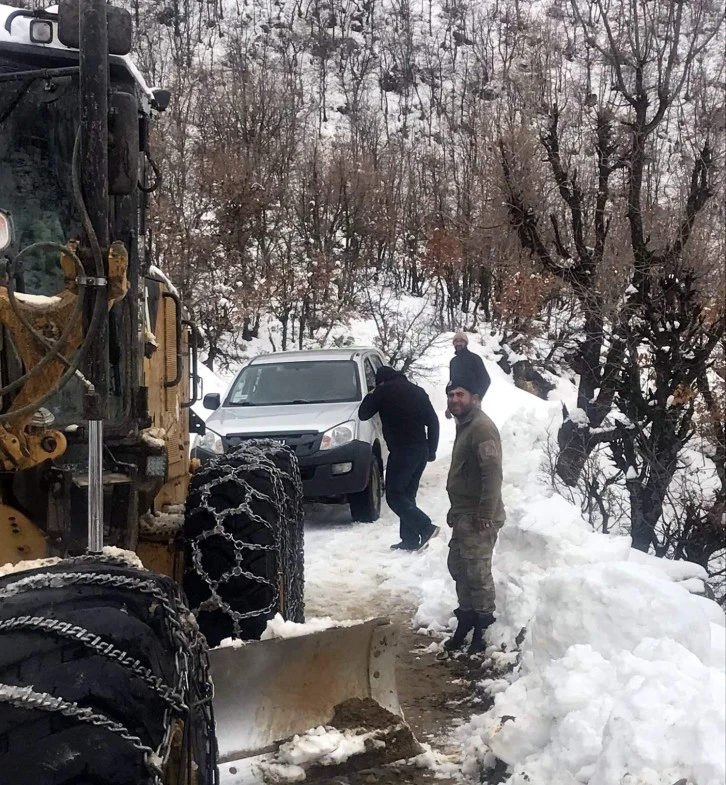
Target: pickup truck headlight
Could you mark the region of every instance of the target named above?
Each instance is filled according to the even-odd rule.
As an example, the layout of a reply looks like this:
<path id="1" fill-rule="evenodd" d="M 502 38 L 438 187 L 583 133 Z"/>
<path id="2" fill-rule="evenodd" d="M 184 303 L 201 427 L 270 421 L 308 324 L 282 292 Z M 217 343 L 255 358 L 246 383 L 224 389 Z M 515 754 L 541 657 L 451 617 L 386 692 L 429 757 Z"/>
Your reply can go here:
<path id="1" fill-rule="evenodd" d="M 218 454 L 224 454 L 224 449 L 221 437 L 209 429 L 203 436 L 197 436 L 194 444 L 194 448 L 199 448 L 211 453 Z"/>
<path id="2" fill-rule="evenodd" d="M 327 450 L 339 447 L 349 443 L 355 439 L 356 435 L 356 421 L 348 421 L 330 429 L 323 434 L 320 450 Z"/>

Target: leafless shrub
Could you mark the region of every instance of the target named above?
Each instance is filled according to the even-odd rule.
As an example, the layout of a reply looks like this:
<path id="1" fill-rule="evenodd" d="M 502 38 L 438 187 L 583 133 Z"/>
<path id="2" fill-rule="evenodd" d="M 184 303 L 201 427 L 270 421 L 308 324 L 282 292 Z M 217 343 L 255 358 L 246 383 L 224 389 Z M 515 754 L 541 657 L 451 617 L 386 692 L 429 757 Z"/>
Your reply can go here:
<path id="1" fill-rule="evenodd" d="M 377 332 L 375 343 L 385 356 L 389 365 L 407 374 L 420 378 L 426 375 L 426 370 L 416 363 L 440 340 L 441 331 L 433 321 L 433 312 L 431 302 L 425 293 L 421 298 L 403 297 L 392 290 L 384 290 L 380 292 L 369 290 L 367 294 L 367 310 L 376 326 Z"/>

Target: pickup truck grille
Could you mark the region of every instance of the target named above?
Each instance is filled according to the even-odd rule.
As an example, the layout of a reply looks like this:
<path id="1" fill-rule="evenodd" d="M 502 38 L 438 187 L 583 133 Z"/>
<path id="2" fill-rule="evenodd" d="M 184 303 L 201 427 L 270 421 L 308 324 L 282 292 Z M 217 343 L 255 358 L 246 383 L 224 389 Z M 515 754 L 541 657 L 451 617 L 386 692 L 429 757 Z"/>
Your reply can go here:
<path id="1" fill-rule="evenodd" d="M 298 458 L 304 458 L 312 455 L 319 450 L 322 437 L 321 433 L 308 432 L 304 433 L 276 433 L 254 434 L 230 434 L 222 438 L 225 451 L 233 451 L 244 442 L 254 439 L 272 439 L 283 443 L 293 448 Z"/>

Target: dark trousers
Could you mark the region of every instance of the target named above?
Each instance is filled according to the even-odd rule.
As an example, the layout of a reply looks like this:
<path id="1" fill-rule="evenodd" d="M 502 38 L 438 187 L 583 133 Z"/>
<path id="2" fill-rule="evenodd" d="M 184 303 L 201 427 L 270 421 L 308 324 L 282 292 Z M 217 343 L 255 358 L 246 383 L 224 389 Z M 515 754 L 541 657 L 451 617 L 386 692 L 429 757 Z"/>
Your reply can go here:
<path id="1" fill-rule="evenodd" d="M 416 497 L 422 475 L 428 460 L 428 449 L 426 445 L 419 447 L 414 446 L 391 452 L 388 458 L 386 476 L 386 499 L 389 506 L 400 519 L 400 536 L 403 543 L 412 547 L 420 544 L 421 537 L 429 532 L 432 526 L 431 520 L 416 504 Z"/>

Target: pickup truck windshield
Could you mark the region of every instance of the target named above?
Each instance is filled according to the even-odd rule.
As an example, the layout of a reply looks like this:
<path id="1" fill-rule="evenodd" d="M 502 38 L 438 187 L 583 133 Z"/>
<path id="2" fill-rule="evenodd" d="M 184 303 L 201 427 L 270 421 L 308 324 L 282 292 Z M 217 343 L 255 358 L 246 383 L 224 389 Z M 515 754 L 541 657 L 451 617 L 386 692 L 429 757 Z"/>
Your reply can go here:
<path id="1" fill-rule="evenodd" d="M 356 364 L 352 361 L 312 361 L 267 363 L 247 366 L 238 376 L 225 405 L 236 406 L 257 406 L 352 402 L 361 400 L 361 389 Z"/>

